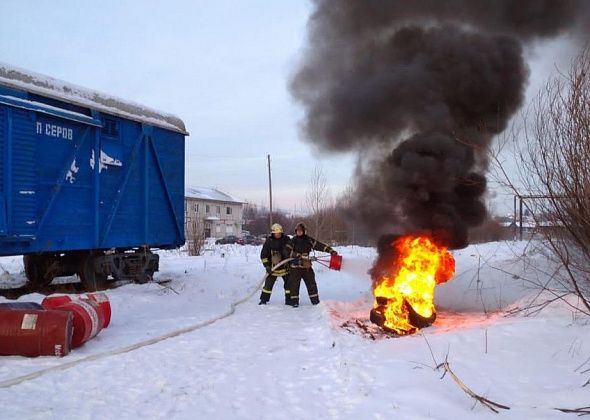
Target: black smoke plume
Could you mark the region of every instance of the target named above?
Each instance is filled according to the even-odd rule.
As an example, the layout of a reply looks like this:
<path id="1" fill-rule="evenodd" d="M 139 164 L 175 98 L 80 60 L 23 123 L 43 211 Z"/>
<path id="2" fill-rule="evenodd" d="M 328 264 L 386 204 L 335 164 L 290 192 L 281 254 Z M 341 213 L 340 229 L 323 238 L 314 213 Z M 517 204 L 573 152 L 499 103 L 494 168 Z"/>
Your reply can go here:
<path id="1" fill-rule="evenodd" d="M 306 139 L 320 150 L 331 152 L 355 151 L 359 154 L 354 202 L 350 214 L 377 236 L 387 233 L 400 234 L 430 233 L 441 243 L 454 248 L 466 247 L 469 228 L 479 225 L 487 216 L 483 199 L 486 189 L 487 154 L 493 137 L 504 130 L 509 119 L 522 104 L 529 71 L 523 56 L 523 47 L 533 41 L 584 28 L 587 22 L 590 2 L 541 0 L 412 0 L 314 0 L 314 13 L 309 20 L 308 48 L 303 63 L 291 83 L 292 94 L 304 105 L 305 115 L 302 127 Z"/>

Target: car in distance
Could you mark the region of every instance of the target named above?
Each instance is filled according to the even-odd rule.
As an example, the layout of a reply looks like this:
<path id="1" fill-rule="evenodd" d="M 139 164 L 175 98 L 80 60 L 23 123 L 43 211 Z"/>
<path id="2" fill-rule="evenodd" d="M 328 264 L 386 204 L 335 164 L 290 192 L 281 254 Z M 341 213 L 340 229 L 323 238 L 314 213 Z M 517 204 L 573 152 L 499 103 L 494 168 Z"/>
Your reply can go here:
<path id="1" fill-rule="evenodd" d="M 230 235 L 223 238 L 216 240 L 215 244 L 219 245 L 220 244 L 234 244 L 238 243 L 239 238 L 237 236 L 233 235 Z"/>
<path id="2" fill-rule="evenodd" d="M 240 238 L 239 238 L 237 243 L 241 245 L 247 245 L 245 244 L 252 245 L 260 245 L 264 243 L 264 241 L 260 241 L 256 236 L 252 235 L 245 235 Z"/>

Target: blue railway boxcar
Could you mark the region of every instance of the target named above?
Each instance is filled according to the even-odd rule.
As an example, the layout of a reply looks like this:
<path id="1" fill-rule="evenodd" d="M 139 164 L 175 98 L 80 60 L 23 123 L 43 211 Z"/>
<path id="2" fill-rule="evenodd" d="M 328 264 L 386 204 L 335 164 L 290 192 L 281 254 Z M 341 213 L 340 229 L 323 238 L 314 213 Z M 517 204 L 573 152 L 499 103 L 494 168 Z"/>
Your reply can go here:
<path id="1" fill-rule="evenodd" d="M 184 245 L 184 144 L 187 133 L 183 122 L 177 117 L 54 79 L 0 63 L 0 246 L 0 255 L 24 255 L 25 271 L 30 285 L 45 286 L 57 276 L 78 274 L 87 291 L 105 287 L 107 279 L 148 281 L 158 268 L 158 256 L 150 252 L 152 248 L 169 249 Z"/>

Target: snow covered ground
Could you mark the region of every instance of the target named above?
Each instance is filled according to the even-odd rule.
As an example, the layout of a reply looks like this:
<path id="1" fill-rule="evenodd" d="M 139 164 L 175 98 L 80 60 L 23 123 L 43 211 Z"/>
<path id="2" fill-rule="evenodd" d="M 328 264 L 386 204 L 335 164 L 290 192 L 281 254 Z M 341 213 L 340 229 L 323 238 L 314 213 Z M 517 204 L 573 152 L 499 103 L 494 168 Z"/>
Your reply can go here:
<path id="1" fill-rule="evenodd" d="M 228 245 L 213 247 L 200 257 L 189 257 L 179 252 L 161 252 L 161 271 L 155 279 L 172 279 L 166 287 L 157 284 L 129 285 L 107 291 L 114 311 L 111 325 L 91 341 L 64 358 L 0 357 L 0 419 L 158 419 L 233 418 L 243 419 L 342 418 L 361 419 L 397 418 L 402 419 L 493 418 L 497 416 L 468 397 L 449 376 L 432 368 L 445 360 L 469 388 L 489 399 L 512 408 L 499 414 L 504 418 L 525 419 L 571 418 L 554 407 L 575 408 L 590 405 L 590 386 L 582 387 L 590 378 L 590 324 L 563 303 L 556 303 L 534 316 L 507 315 L 508 310 L 521 306 L 539 293 L 531 285 L 530 265 L 542 268 L 547 259 L 526 249 L 526 243 L 490 243 L 455 252 L 458 274 L 448 283 L 437 288 L 438 317 L 435 325 L 411 337 L 370 339 L 359 331 L 351 332 L 340 325 L 352 320 L 366 321 L 373 301 L 367 272 L 374 257 L 374 249 L 354 247 L 338 248 L 345 259 L 342 272 L 315 267 L 322 303 L 312 307 L 302 286 L 301 305 L 298 309 L 283 306 L 282 280 L 278 280 L 269 306 L 258 306 L 259 286 L 264 273 L 259 261 L 260 247 Z M 21 258 L 0 258 L 0 282 L 17 282 L 23 279 Z M 124 353 L 124 348 L 192 326 L 201 328 Z M 32 293 L 17 300 L 41 302 L 42 295 Z M 6 385 L 31 373 L 33 377 L 11 386 Z M 232 312 L 232 304 L 248 298 Z M 526 250 L 528 258 L 519 258 Z"/>

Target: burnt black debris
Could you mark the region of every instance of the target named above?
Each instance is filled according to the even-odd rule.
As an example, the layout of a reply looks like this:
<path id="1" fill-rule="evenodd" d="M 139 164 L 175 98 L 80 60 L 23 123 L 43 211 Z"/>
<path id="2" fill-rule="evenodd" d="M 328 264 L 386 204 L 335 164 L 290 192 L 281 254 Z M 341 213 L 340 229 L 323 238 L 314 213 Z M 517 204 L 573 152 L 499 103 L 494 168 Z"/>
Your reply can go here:
<path id="1" fill-rule="evenodd" d="M 305 116 L 302 122 L 303 137 L 319 150 L 326 152 L 356 152 L 360 156 L 356 174 L 356 197 L 351 207 L 351 215 L 378 238 L 382 234 L 394 232 L 400 234 L 429 232 L 441 243 L 453 248 L 466 247 L 469 228 L 479 225 L 487 216 L 483 199 L 486 189 L 487 154 L 493 137 L 505 129 L 510 118 L 522 104 L 529 71 L 523 55 L 523 48 L 532 41 L 560 35 L 568 31 L 583 31 L 589 18 L 590 2 L 582 1 L 521 0 L 517 2 L 506 0 L 427 0 L 402 1 L 388 0 L 315 0 L 313 13 L 309 22 L 308 48 L 301 66 L 291 81 L 291 93 L 304 106 Z"/>

